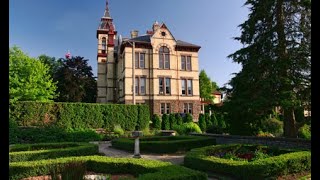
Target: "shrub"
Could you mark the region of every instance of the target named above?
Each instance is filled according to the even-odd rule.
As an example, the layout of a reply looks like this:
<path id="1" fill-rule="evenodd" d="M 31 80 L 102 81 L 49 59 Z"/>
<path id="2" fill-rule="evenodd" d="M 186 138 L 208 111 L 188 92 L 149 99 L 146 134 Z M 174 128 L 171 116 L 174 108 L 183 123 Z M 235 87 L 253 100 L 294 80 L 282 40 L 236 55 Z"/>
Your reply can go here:
<path id="1" fill-rule="evenodd" d="M 186 135 L 192 132 L 198 133 L 202 133 L 201 129 L 200 128 L 197 124 L 193 122 L 188 122 L 190 123 L 184 123 L 181 125 L 176 125 L 173 127 L 175 131 L 177 131 L 179 135 Z"/>
<path id="2" fill-rule="evenodd" d="M 183 119 L 180 114 L 181 113 L 176 113 L 175 115 L 176 117 L 177 125 L 179 125 L 183 124 Z"/>
<path id="3" fill-rule="evenodd" d="M 161 129 L 161 121 L 160 117 L 156 114 L 154 114 L 152 119 L 153 121 L 153 128 L 158 130 Z"/>
<path id="4" fill-rule="evenodd" d="M 300 128 L 299 127 L 298 133 L 298 137 L 306 139 L 311 140 L 311 126 L 306 124 L 304 125 Z"/>
<path id="5" fill-rule="evenodd" d="M 198 121 L 200 129 L 204 132 L 206 131 L 206 125 L 205 116 L 202 114 L 200 114 L 199 117 L 199 121 Z"/>
<path id="6" fill-rule="evenodd" d="M 162 130 L 169 130 L 170 128 L 169 116 L 167 114 L 163 114 L 162 117 Z"/>
<path id="7" fill-rule="evenodd" d="M 203 146 L 216 144 L 216 143 L 215 139 L 207 137 L 187 136 L 166 136 L 168 137 L 160 136 L 156 136 L 154 137 L 144 137 L 140 138 L 140 151 L 142 152 L 157 153 L 175 153 L 179 151 L 187 151 L 194 148 L 199 147 L 203 147 Z M 121 138 L 112 140 L 112 147 L 119 149 L 120 149 L 133 152 L 134 150 L 134 139 Z"/>
<path id="8" fill-rule="evenodd" d="M 184 119 L 185 124 L 186 123 L 191 122 L 193 122 L 193 118 L 191 114 L 189 113 L 187 113 Z"/>
<path id="9" fill-rule="evenodd" d="M 212 126 L 217 127 L 219 126 L 218 120 L 217 119 L 215 113 L 212 113 L 210 118 L 211 120 Z"/>
<path id="10" fill-rule="evenodd" d="M 86 166 L 84 162 L 80 161 L 71 161 L 64 165 L 61 170 L 61 179 L 72 180 L 83 180 L 86 172 Z"/>
<path id="11" fill-rule="evenodd" d="M 9 117 L 9 144 L 13 144 L 17 143 L 18 139 L 18 129 L 17 125 L 15 121 Z"/>
<path id="12" fill-rule="evenodd" d="M 36 126 L 40 127 L 47 126 L 53 127 L 54 126 L 64 129 L 88 129 L 105 128 L 112 129 L 118 123 L 124 130 L 133 131 L 137 125 L 142 129 L 147 128 L 150 120 L 150 112 L 147 105 L 132 105 L 85 103 L 75 103 L 53 102 L 18 102 L 11 106 L 10 107 L 12 118 L 16 121 L 19 126 Z"/>
<path id="13" fill-rule="evenodd" d="M 283 133 L 283 122 L 275 118 L 269 118 L 265 119 L 262 123 L 262 131 L 271 133 L 275 135 L 276 136 L 281 136 Z"/>
<path id="14" fill-rule="evenodd" d="M 193 149 L 187 153 L 184 159 L 184 165 L 187 167 L 203 171 L 233 175 L 238 179 L 264 179 L 277 176 L 286 174 L 299 172 L 304 171 L 309 171 L 311 168 L 311 151 L 295 151 L 285 150 L 288 153 L 276 155 L 279 153 L 275 152 L 273 157 L 268 157 L 250 162 L 246 161 L 241 161 L 224 159 L 212 156 L 208 156 L 208 152 L 211 152 L 220 148 L 227 147 L 233 147 L 239 145 L 219 145 L 215 146 L 211 146 L 200 148 Z"/>
<path id="15" fill-rule="evenodd" d="M 45 159 L 49 159 L 61 157 L 72 156 L 94 155 L 98 154 L 99 150 L 98 151 L 98 146 L 94 144 L 84 143 L 42 143 L 38 144 L 34 144 L 16 145 L 12 147 L 11 147 L 9 155 L 9 162 L 31 161 L 36 160 Z"/>
<path id="16" fill-rule="evenodd" d="M 213 126 L 210 115 L 207 113 L 205 115 L 206 126 L 207 128 L 208 129 Z"/>
<path id="17" fill-rule="evenodd" d="M 169 116 L 170 128 L 171 129 L 173 129 L 173 126 L 177 124 L 175 115 L 174 114 L 170 114 Z"/>
<path id="18" fill-rule="evenodd" d="M 179 180 L 206 180 L 208 176 L 204 173 L 184 167 L 165 162 L 153 160 L 140 159 L 128 158 L 114 158 L 103 156 L 82 156 L 78 157 L 69 157 L 46 160 L 33 161 L 32 163 L 28 162 L 17 162 L 9 163 L 9 180 L 16 180 L 36 176 L 49 174 L 52 166 L 57 165 L 62 165 L 66 164 L 70 162 L 85 162 L 86 168 L 88 171 L 92 171 L 97 173 L 114 174 L 131 174 L 137 177 L 138 180 L 149 180 L 153 179 L 158 180 L 168 180 L 172 179 Z"/>
<path id="19" fill-rule="evenodd" d="M 115 125 L 113 131 L 114 133 L 120 135 L 118 136 L 123 136 L 124 135 L 124 131 L 121 127 L 120 125 Z"/>

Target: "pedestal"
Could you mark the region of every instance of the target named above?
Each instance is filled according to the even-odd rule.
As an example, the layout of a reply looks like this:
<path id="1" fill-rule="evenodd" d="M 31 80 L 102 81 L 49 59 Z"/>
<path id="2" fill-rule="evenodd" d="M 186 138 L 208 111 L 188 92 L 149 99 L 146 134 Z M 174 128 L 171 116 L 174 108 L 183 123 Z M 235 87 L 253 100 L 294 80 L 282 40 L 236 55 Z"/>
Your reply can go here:
<path id="1" fill-rule="evenodd" d="M 139 144 L 139 137 L 136 137 L 135 139 L 134 154 L 133 158 L 141 158 Z"/>

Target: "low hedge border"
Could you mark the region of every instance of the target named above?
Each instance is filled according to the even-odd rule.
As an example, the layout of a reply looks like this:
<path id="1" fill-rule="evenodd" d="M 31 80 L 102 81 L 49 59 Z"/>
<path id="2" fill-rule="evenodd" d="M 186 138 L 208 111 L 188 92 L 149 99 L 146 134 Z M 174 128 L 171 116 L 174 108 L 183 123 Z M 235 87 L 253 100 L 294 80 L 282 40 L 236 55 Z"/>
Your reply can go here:
<path id="1" fill-rule="evenodd" d="M 199 171 L 176 165 L 170 164 L 172 163 L 153 160 L 140 159 L 128 158 L 115 158 L 103 156 L 83 156 L 81 157 L 67 157 L 55 159 L 43 160 L 24 162 L 13 162 L 9 163 L 9 180 L 16 180 L 29 177 L 44 175 L 49 174 L 50 168 L 54 165 L 60 165 L 65 164 L 69 162 L 85 162 L 88 171 L 92 171 L 97 173 L 118 174 L 131 174 L 135 176 L 140 180 L 184 180 L 207 180 L 207 174 Z"/>
<path id="2" fill-rule="evenodd" d="M 140 151 L 142 152 L 157 153 L 175 153 L 181 151 L 187 151 L 191 149 L 210 145 L 215 145 L 216 143 L 215 139 L 207 137 L 184 136 L 172 136 L 168 137 L 162 136 L 157 136 L 155 137 L 144 137 L 140 138 Z M 130 138 L 119 138 L 111 141 L 112 143 L 112 147 L 132 152 L 134 151 L 134 139 Z"/>
<path id="3" fill-rule="evenodd" d="M 9 162 L 32 161 L 34 160 L 47 159 L 62 157 L 73 156 L 96 155 L 99 153 L 99 149 L 98 145 L 94 144 L 86 143 L 70 143 L 67 142 L 63 143 L 45 143 L 33 144 L 15 145 L 9 148 Z"/>
<path id="4" fill-rule="evenodd" d="M 187 153 L 184 159 L 184 165 L 190 168 L 207 172 L 226 174 L 232 175 L 240 179 L 262 179 L 271 177 L 275 177 L 292 173 L 311 170 L 311 151 L 298 151 L 288 150 L 288 153 L 263 159 L 259 159 L 251 162 L 243 161 L 230 160 L 211 156 L 207 156 L 207 152 L 215 148 L 219 148 L 234 145 L 218 145 L 216 146 L 209 146 L 201 148 L 192 149 L 191 151 Z"/>

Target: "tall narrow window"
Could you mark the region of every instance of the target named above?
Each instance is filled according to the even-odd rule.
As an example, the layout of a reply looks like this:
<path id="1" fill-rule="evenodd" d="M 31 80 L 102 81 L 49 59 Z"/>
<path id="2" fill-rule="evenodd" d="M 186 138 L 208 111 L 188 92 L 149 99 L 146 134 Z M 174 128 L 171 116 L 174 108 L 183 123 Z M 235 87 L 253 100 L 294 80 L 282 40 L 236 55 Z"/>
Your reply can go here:
<path id="1" fill-rule="evenodd" d="M 139 53 L 135 53 L 135 67 L 136 69 L 139 68 Z"/>
<path id="2" fill-rule="evenodd" d="M 139 85 L 139 78 L 136 77 L 135 80 L 135 94 L 138 95 L 139 93 L 139 87 L 138 89 Z"/>
<path id="3" fill-rule="evenodd" d="M 164 46 L 162 46 L 161 48 L 160 46 L 159 53 L 159 68 L 162 69 L 170 69 L 170 55 L 169 51 L 170 52 L 168 48 Z"/>
<path id="4" fill-rule="evenodd" d="M 102 50 L 106 50 L 106 38 L 104 36 L 102 39 Z"/>
<path id="5" fill-rule="evenodd" d="M 187 83 L 188 95 L 192 95 L 192 80 L 187 80 Z"/>
<path id="6" fill-rule="evenodd" d="M 186 91 L 185 80 L 181 80 L 182 94 L 182 95 L 186 95 Z"/>
<path id="7" fill-rule="evenodd" d="M 160 77 L 159 80 L 159 94 L 167 94 L 167 95 L 171 93 L 171 87 L 170 78 L 164 77 Z"/>
<path id="8" fill-rule="evenodd" d="M 181 70 L 186 70 L 186 57 L 185 56 L 181 56 Z"/>
<path id="9" fill-rule="evenodd" d="M 187 56 L 186 67 L 186 69 L 187 71 L 191 71 L 191 56 Z"/>
<path id="10" fill-rule="evenodd" d="M 188 111 L 188 103 L 184 103 L 184 113 L 187 113 Z"/>
<path id="11" fill-rule="evenodd" d="M 135 55 L 135 68 L 145 68 L 145 53 L 136 52 Z"/>
<path id="12" fill-rule="evenodd" d="M 160 110 L 161 114 L 164 114 L 165 112 L 165 103 L 161 103 Z"/>
<path id="13" fill-rule="evenodd" d="M 193 105 L 194 104 L 190 103 L 188 105 L 188 113 L 193 114 Z"/>
<path id="14" fill-rule="evenodd" d="M 171 113 L 170 107 L 170 103 L 166 103 L 166 113 L 169 114 Z"/>
<path id="15" fill-rule="evenodd" d="M 182 79 L 181 82 L 181 88 L 182 86 L 181 91 L 182 89 L 181 93 L 183 96 L 188 95 L 188 96 L 192 96 L 192 80 L 190 79 Z"/>
<path id="16" fill-rule="evenodd" d="M 159 94 L 164 94 L 164 90 L 163 85 L 164 87 L 164 82 L 163 78 L 159 78 Z"/>
<path id="17" fill-rule="evenodd" d="M 146 78 L 145 77 L 141 77 L 140 80 L 140 93 L 141 95 L 145 95 L 146 92 L 145 91 L 146 87 L 145 89 L 146 83 Z"/>

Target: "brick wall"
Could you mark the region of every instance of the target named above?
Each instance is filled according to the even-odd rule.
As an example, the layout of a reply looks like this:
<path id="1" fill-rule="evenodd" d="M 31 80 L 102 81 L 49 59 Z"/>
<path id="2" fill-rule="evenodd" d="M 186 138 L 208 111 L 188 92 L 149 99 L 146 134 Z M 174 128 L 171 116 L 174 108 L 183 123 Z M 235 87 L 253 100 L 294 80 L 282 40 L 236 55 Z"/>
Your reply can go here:
<path id="1" fill-rule="evenodd" d="M 207 133 L 205 134 L 191 133 L 191 135 L 198 136 L 205 136 L 214 137 L 216 140 L 217 144 L 259 144 L 263 145 L 272 146 L 283 148 L 296 148 L 307 149 L 311 150 L 311 142 L 310 140 L 291 138 L 283 138 L 263 137 L 244 136 L 232 135 L 227 135 L 213 134 Z"/>

